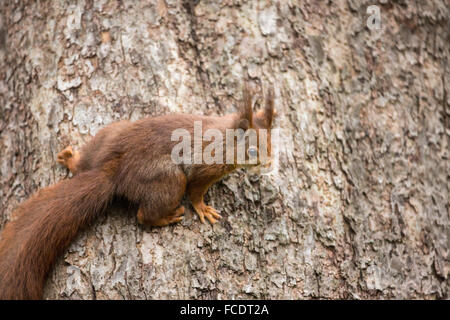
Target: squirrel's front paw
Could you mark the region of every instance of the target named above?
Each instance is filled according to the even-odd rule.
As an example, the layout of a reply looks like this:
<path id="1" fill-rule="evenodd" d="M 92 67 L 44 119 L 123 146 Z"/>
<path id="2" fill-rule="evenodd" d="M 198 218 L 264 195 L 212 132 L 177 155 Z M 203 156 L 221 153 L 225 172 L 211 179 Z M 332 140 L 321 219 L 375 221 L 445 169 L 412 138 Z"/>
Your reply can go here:
<path id="1" fill-rule="evenodd" d="M 217 219 L 218 219 L 222 218 L 213 207 L 207 205 L 203 202 L 197 204 L 193 204 L 193 206 L 199 216 L 200 219 L 202 223 L 205 223 L 205 216 L 209 221 L 209 222 L 213 224 L 217 222 L 216 218 Z"/>

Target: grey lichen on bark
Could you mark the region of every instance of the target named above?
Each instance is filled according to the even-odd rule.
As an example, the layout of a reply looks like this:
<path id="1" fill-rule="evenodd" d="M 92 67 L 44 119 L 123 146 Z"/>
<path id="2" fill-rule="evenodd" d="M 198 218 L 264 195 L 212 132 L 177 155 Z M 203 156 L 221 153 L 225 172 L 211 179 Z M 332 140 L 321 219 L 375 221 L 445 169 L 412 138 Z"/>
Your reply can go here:
<path id="1" fill-rule="evenodd" d="M 46 299 L 264 298 L 448 298 L 450 263 L 449 191 L 450 81 L 448 59 L 450 52 L 450 15 L 446 1 L 380 3 L 381 29 L 371 30 L 366 26 L 368 1 L 314 1 L 296 4 L 292 1 L 63 1 L 3 1 L 0 5 L 0 228 L 5 224 L 14 208 L 37 190 L 71 176 L 55 162 L 56 153 L 68 145 L 79 148 L 104 126 L 114 121 L 177 112 L 201 114 L 223 114 L 234 111 L 245 79 L 262 92 L 272 85 L 276 90 L 277 127 L 283 128 L 285 142 L 279 145 L 279 166 L 275 174 L 259 176 L 237 171 L 211 188 L 206 200 L 225 217 L 214 226 L 201 224 L 190 206 L 183 223 L 165 228 L 146 229 L 136 224 L 135 209 L 120 203 L 78 236 L 53 269 L 45 289 Z"/>

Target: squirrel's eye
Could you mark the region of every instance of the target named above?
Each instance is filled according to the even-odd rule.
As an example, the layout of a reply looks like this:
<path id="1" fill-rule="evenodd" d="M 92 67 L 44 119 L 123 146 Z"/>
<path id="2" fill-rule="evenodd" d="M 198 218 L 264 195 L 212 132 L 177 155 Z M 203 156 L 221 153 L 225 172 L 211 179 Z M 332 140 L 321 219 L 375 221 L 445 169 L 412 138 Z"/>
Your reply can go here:
<path id="1" fill-rule="evenodd" d="M 248 155 L 250 158 L 254 158 L 257 157 L 258 153 L 258 152 L 257 148 L 253 147 L 249 147 L 247 151 Z"/>

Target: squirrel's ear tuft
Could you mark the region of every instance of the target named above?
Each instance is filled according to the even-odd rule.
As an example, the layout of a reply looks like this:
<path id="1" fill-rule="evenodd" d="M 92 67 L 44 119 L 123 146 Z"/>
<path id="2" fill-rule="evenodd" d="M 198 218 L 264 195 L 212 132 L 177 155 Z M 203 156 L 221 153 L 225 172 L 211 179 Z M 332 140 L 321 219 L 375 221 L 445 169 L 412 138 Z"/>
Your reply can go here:
<path id="1" fill-rule="evenodd" d="M 274 118 L 277 114 L 274 108 L 274 92 L 273 88 L 269 88 L 269 90 L 266 96 L 264 108 L 258 111 L 256 115 L 256 122 L 261 126 L 268 129 L 271 128 L 272 124 Z"/>
<path id="2" fill-rule="evenodd" d="M 272 87 L 270 87 L 268 93 L 266 97 L 266 103 L 264 111 L 264 121 L 268 129 L 272 126 L 273 119 L 276 114 L 276 113 L 274 109 L 274 91 Z"/>
<path id="3" fill-rule="evenodd" d="M 238 127 L 242 128 L 242 129 L 246 130 L 251 127 L 253 122 L 252 99 L 252 94 L 249 86 L 247 83 L 244 85 L 243 94 L 243 99 L 241 103 L 241 106 L 239 114 L 239 118 Z M 245 126 L 248 127 L 244 129 Z M 242 120 L 247 120 L 245 121 Z"/>

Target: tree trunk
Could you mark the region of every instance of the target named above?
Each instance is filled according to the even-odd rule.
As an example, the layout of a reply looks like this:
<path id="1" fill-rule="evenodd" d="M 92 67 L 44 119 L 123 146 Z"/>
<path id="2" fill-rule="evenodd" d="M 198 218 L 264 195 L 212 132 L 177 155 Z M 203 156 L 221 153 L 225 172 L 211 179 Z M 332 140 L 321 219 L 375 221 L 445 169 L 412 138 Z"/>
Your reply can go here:
<path id="1" fill-rule="evenodd" d="M 173 112 L 221 115 L 235 110 L 244 79 L 263 91 L 274 85 L 278 115 L 275 126 L 283 128 L 283 141 L 279 144 L 278 171 L 260 177 L 239 170 L 212 187 L 205 201 L 217 208 L 224 218 L 216 225 L 201 224 L 189 204 L 184 222 L 170 227 L 147 229 L 137 225 L 135 210 L 118 204 L 103 218 L 81 233 L 55 265 L 46 285 L 46 299 L 211 299 L 258 298 L 262 299 L 347 298 L 449 298 L 450 248 L 449 204 L 450 169 L 449 150 L 450 122 L 449 94 L 450 16 L 447 1 L 300 1 L 184 1 L 168 0 L 134 1 L 103 1 L 2 1 L 0 27 L 0 227 L 4 226 L 14 208 L 39 189 L 69 177 L 68 172 L 56 163 L 56 153 L 68 145 L 79 148 L 104 125 L 120 119 L 135 119 Z M 379 10 L 379 21 L 366 9 L 374 3 Z"/>

